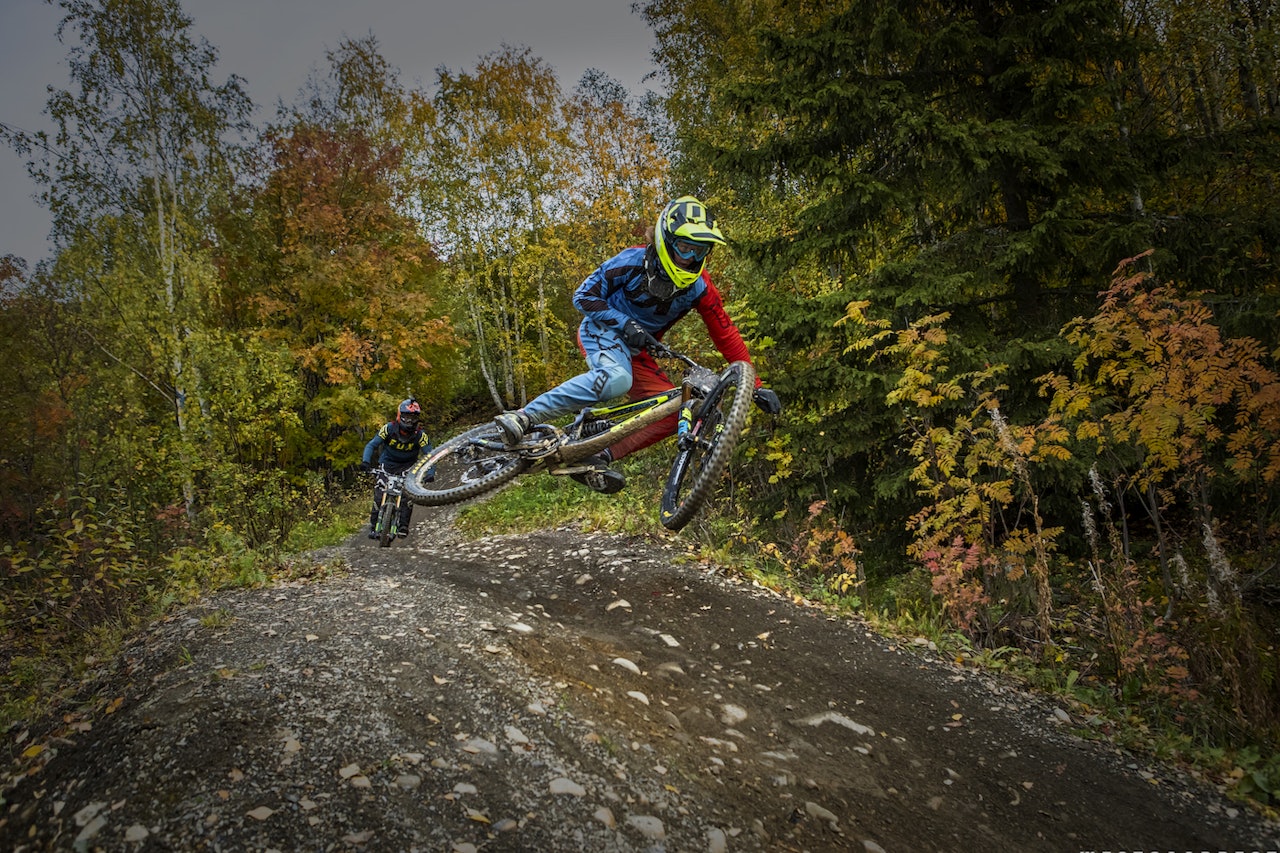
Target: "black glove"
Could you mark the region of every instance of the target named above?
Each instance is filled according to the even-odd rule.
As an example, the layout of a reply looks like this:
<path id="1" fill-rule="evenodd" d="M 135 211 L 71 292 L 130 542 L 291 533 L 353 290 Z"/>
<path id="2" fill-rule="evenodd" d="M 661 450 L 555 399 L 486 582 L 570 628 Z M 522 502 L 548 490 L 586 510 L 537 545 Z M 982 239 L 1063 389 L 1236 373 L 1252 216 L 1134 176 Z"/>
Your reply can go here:
<path id="1" fill-rule="evenodd" d="M 762 387 L 756 389 L 753 395 L 753 399 L 755 403 L 761 410 L 770 415 L 776 415 L 780 414 L 782 408 L 780 400 L 777 394 L 773 390 Z"/>
<path id="2" fill-rule="evenodd" d="M 631 349 L 644 351 L 651 347 L 659 346 L 658 341 L 635 320 L 627 320 L 622 327 L 621 334 L 624 341 Z"/>
<path id="3" fill-rule="evenodd" d="M 361 471 L 366 473 L 370 473 L 375 469 L 371 463 L 361 460 L 360 467 Z"/>

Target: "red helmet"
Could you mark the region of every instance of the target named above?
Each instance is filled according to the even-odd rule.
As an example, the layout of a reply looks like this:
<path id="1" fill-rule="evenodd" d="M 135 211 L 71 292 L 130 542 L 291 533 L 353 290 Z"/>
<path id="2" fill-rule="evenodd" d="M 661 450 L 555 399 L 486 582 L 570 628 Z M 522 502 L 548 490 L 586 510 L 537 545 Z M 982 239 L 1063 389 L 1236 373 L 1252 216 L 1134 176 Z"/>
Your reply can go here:
<path id="1" fill-rule="evenodd" d="M 411 397 L 401 402 L 398 408 L 397 421 L 403 431 L 409 431 L 416 430 L 419 424 L 421 408 L 417 401 Z"/>

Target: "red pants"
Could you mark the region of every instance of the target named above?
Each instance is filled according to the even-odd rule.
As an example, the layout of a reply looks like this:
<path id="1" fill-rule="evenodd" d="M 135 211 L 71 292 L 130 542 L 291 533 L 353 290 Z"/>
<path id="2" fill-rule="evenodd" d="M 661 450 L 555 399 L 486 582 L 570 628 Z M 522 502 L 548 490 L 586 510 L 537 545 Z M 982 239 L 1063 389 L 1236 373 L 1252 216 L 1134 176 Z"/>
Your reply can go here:
<path id="1" fill-rule="evenodd" d="M 628 394 L 629 399 L 635 400 L 658 394 L 673 389 L 674 385 L 649 353 L 643 352 L 632 356 L 632 386 Z M 674 414 L 612 445 L 610 451 L 613 459 L 618 460 L 637 450 L 642 449 L 676 433 L 678 416 Z"/>

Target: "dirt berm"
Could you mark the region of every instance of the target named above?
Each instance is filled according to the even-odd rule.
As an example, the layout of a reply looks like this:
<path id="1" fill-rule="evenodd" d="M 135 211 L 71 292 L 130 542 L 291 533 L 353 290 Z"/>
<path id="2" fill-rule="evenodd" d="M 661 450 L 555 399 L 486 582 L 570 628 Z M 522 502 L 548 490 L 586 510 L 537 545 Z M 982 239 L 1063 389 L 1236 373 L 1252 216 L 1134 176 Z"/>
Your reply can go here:
<path id="1" fill-rule="evenodd" d="M 682 560 L 678 541 L 556 531 L 464 541 L 453 533 L 445 511 L 418 510 L 414 534 L 386 550 L 361 537 L 340 548 L 350 572 L 326 580 L 220 593 L 151 627 L 97 674 L 93 712 L 68 710 L 56 720 L 7 732 L 13 762 L 3 789 L 1 850 L 258 851 L 1276 851 L 1280 832 L 1176 768 L 1158 766 L 1072 734 L 1089 725 L 1058 706 L 904 643 L 743 582 L 722 568 Z"/>

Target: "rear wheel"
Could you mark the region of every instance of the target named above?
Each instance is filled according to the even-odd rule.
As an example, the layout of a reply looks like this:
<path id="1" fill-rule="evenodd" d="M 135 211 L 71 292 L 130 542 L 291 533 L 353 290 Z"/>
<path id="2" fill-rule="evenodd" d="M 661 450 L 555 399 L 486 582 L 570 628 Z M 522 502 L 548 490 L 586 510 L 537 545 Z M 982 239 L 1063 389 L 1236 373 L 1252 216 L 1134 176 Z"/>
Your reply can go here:
<path id="1" fill-rule="evenodd" d="M 691 520 L 714 490 L 727 467 L 739 436 L 745 424 L 754 393 L 755 369 L 747 362 L 734 362 L 721 373 L 720 380 L 704 399 L 688 434 L 682 440 L 662 495 L 661 522 L 665 528 L 675 531 L 680 530 Z"/>
<path id="2" fill-rule="evenodd" d="M 396 510 L 393 499 L 389 495 L 384 498 L 379 514 L 378 523 L 379 543 L 381 547 L 389 547 L 394 536 L 393 526 Z"/>
<path id="3" fill-rule="evenodd" d="M 457 503 L 490 491 L 509 481 L 528 468 L 531 462 L 512 450 L 504 449 L 503 433 L 491 422 L 474 427 L 443 443 L 411 469 L 406 476 L 404 489 L 415 503 L 432 506 Z"/>

